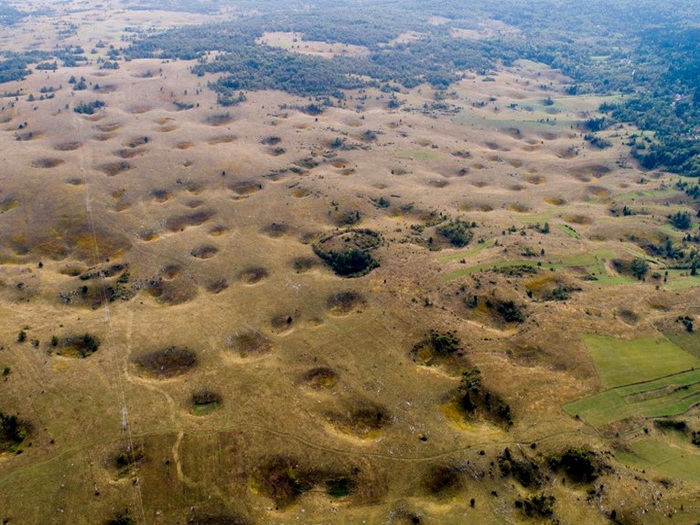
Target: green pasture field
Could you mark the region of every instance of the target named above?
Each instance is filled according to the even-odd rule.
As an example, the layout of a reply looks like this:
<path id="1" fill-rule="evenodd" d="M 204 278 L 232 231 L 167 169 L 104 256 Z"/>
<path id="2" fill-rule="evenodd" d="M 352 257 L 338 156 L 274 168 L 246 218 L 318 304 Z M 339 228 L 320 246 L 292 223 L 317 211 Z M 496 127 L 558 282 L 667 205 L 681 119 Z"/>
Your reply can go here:
<path id="1" fill-rule="evenodd" d="M 652 469 L 662 475 L 674 478 L 680 478 L 693 483 L 700 483 L 700 454 L 693 454 L 688 448 L 692 445 L 687 444 L 688 450 L 683 443 L 674 443 L 675 439 L 670 441 L 650 438 L 645 438 L 630 443 L 625 451 L 618 451 L 615 455 L 621 461 L 630 466 L 642 469 Z"/>
<path id="2" fill-rule="evenodd" d="M 695 368 L 700 368 L 700 360 L 677 346 L 664 337 L 653 338 L 649 337 L 627 340 L 613 338 L 605 336 L 589 334 L 584 336 L 584 341 L 590 352 L 602 383 L 608 388 L 613 388 L 648 381 Z"/>
<path id="3" fill-rule="evenodd" d="M 695 331 L 691 333 L 686 331 L 673 333 L 669 332 L 664 334 L 668 339 L 681 348 L 699 359 L 700 359 L 700 331 Z"/>
<path id="4" fill-rule="evenodd" d="M 491 239 L 480 244 L 467 251 L 461 252 L 454 254 L 449 255 L 438 258 L 437 261 L 443 263 L 461 259 L 474 256 L 495 244 L 495 239 Z"/>
<path id="5" fill-rule="evenodd" d="M 577 416 L 595 427 L 601 426 L 635 416 L 650 418 L 683 414 L 700 403 L 700 359 L 684 350 L 666 337 L 649 337 L 627 340 L 589 334 L 584 336 L 584 341 L 590 352 L 602 383 L 609 389 L 592 396 L 569 403 L 563 407 L 570 415 Z"/>
<path id="6" fill-rule="evenodd" d="M 700 368 L 650 381 L 607 390 L 598 394 L 567 404 L 564 408 L 570 415 L 577 416 L 593 426 L 598 427 L 634 416 L 650 418 L 677 415 L 685 413 L 694 406 L 700 403 Z"/>
<path id="7" fill-rule="evenodd" d="M 595 282 L 601 285 L 613 285 L 634 283 L 634 279 L 624 275 L 610 275 L 605 266 L 605 260 L 615 258 L 615 253 L 609 250 L 596 250 L 591 252 L 564 258 L 557 261 L 542 262 L 539 266 L 536 260 L 515 260 L 475 265 L 448 273 L 443 276 L 446 281 L 450 281 L 482 271 L 524 265 L 552 271 L 561 271 L 568 268 L 579 267 L 584 268 L 595 278 Z M 461 254 L 453 259 L 444 258 L 439 261 L 444 262 L 456 259 L 463 258 L 465 254 Z"/>

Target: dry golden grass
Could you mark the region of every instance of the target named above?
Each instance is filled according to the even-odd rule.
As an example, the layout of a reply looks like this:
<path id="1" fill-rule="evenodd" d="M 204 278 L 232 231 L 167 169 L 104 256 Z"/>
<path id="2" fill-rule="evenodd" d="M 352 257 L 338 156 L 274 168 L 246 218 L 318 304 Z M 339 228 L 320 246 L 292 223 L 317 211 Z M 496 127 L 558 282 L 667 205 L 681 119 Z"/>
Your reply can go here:
<path id="1" fill-rule="evenodd" d="M 0 148 L 9 153 L 0 195 L 0 364 L 13 370 L 0 384 L 0 409 L 34 422 L 31 444 L 21 455 L 0 457 L 0 517 L 28 523 L 102 523 L 133 502 L 139 490 L 150 522 L 183 523 L 196 516 L 239 516 L 260 524 L 329 520 L 351 523 L 461 522 L 502 523 L 521 519 L 511 504 L 524 490 L 492 468 L 504 448 L 536 442 L 538 461 L 568 445 L 608 450 L 613 443 L 561 411 L 560 404 L 593 393 L 600 387 L 581 337 L 585 332 L 634 337 L 699 306 L 693 288 L 667 294 L 650 282 L 607 287 L 580 278 L 588 270 L 574 267 L 560 272 L 583 289 L 563 303 L 539 298 L 559 281 L 547 272 L 521 277 L 492 272 L 445 281 L 447 272 L 521 258 L 524 248 L 545 249 L 544 263 L 598 250 L 639 250 L 621 237 L 651 235 L 661 217 L 611 218 L 606 204 L 588 201 L 658 187 L 667 177 L 642 184 L 638 169 L 612 170 L 625 148 L 594 151 L 559 128 L 547 133 L 499 121 L 491 106 L 475 109 L 467 101 L 497 97 L 499 107 L 541 99 L 562 87 L 559 73 L 520 64 L 498 72 L 489 84 L 469 78 L 454 87 L 464 120 L 434 119 L 414 110 L 392 115 L 380 90 L 368 89 L 364 108 L 355 112 L 361 93 L 348 92 L 348 107 L 331 107 L 317 120 L 293 110 L 268 118 L 281 103 L 291 107 L 306 100 L 276 92 L 247 93 L 248 101 L 230 110 L 215 106 L 215 95 L 204 88 L 199 108 L 178 112 L 159 89 L 195 92 L 204 85 L 184 61 L 132 60 L 99 80 L 107 106 L 95 121 L 58 111 L 71 101 L 67 88 L 34 109 L 23 99 L 1 114 Z M 465 346 L 465 363 L 480 368 L 483 384 L 511 405 L 516 423 L 509 431 L 484 420 L 467 421 L 449 408 L 460 377 L 413 363 L 409 351 L 430 329 L 455 330 Z M 383 234 L 375 253 L 381 267 L 349 281 L 333 274 L 313 252 L 312 243 L 335 230 L 338 216 L 349 211 L 360 213 L 360 226 Z M 631 471 L 610 459 L 617 473 L 602 478 L 608 499 L 626 500 L 630 508 L 649 508 L 648 522 L 661 521 L 662 507 L 649 504 L 660 489 L 668 506 L 684 500 L 687 516 L 698 507 L 689 498 L 695 487 L 673 483 L 661 490 L 653 474 Z M 125 25 L 166 27 L 208 19 L 199 15 L 111 9 L 62 14 L 81 28 L 76 39 L 91 35 L 119 45 Z M 557 517 L 564 523 L 607 523 L 598 499 L 588 505 L 585 491 L 554 477 L 546 489 L 557 495 Z M 276 510 L 269 483 L 273 455 L 297 459 L 298 469 L 313 486 L 283 510 Z M 457 257 L 440 263 L 428 243 L 439 238 L 429 219 L 441 213 L 477 223 L 470 245 L 438 254 Z M 72 360 L 47 354 L 52 335 L 94 332 L 104 345 L 90 359 Z M 477 292 L 526 305 L 524 325 L 499 324 L 485 306 L 469 311 L 466 299 Z M 5 88 L 37 93 L 47 84 L 67 84 L 71 73 L 92 78 L 101 71 L 94 64 L 30 76 Z M 60 43 L 46 16 L 34 18 L 0 38 L 8 49 L 23 48 L 44 30 L 48 46 Z M 144 456 L 120 475 L 112 464 L 116 451 L 123 451 L 122 404 Z M 367 129 L 383 131 L 381 144 L 334 153 L 327 146 L 339 132 L 356 137 Z M 193 393 L 215 392 L 218 409 L 200 416 L 193 412 Z M 343 54 L 345 48 L 286 40 L 293 51 Z M 424 86 L 400 94 L 412 108 L 432 101 L 432 90 Z M 83 280 L 80 276 L 113 263 L 129 266 L 119 274 Z M 330 497 L 326 482 L 351 479 L 348 495 Z M 596 103 L 571 99 L 572 109 L 594 111 Z M 553 226 L 546 236 L 526 226 L 547 221 Z M 559 157 L 570 145 L 581 149 L 585 156 Z M 558 227 L 573 224 L 581 238 L 572 238 Z M 261 144 L 261 137 L 280 137 L 279 144 Z M 453 465 L 469 466 L 454 480 Z M 475 31 L 508 31 L 495 25 Z M 23 328 L 29 341 L 15 341 Z M 47 170 L 31 167 L 46 160 Z M 17 123 L 29 123 L 18 135 Z"/>

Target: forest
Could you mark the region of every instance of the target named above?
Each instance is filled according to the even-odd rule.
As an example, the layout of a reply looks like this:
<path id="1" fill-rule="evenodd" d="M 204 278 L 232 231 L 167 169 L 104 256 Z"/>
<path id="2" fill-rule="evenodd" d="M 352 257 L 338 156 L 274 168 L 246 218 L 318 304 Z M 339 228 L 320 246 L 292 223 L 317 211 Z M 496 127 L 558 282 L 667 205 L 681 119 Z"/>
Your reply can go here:
<path id="1" fill-rule="evenodd" d="M 122 59 L 151 58 L 194 60 L 193 74 L 226 73 L 210 85 L 222 106 L 242 102 L 241 91 L 275 89 L 298 95 L 343 98 L 342 91 L 371 85 L 394 91 L 400 86 L 411 89 L 425 82 L 442 90 L 470 74 L 487 75 L 501 64 L 509 65 L 518 59 L 529 59 L 557 68 L 572 79 L 568 93 L 621 94 L 618 101 L 600 108 L 610 116 L 605 123 L 627 122 L 648 133 L 629 144 L 644 168 L 657 168 L 700 177 L 698 134 L 700 127 L 700 13 L 692 0 L 659 3 L 649 0 L 608 2 L 589 0 L 583 10 L 578 3 L 549 0 L 498 2 L 494 0 L 434 3 L 423 0 L 402 1 L 382 0 L 358 9 L 355 0 L 341 0 L 330 6 L 272 0 L 266 3 L 266 16 L 256 14 L 254 1 L 236 3 L 238 13 L 250 13 L 222 23 L 180 27 L 156 35 L 135 34 Z M 267 31 L 303 32 L 305 40 L 366 46 L 367 56 L 337 56 L 331 59 L 301 55 L 255 42 Z M 79 64 L 82 58 L 67 50 L 9 55 L 0 64 L 0 83 L 19 79 L 29 74 L 31 63 L 57 58 L 65 68 Z M 484 20 L 496 20 L 514 29 L 478 39 L 454 38 L 449 29 L 475 29 Z M 211 14 L 225 4 L 214 0 L 188 2 L 169 0 L 157 8 L 198 12 Z M 23 15 L 10 7 L 0 7 L 0 22 L 11 23 Z M 410 42 L 389 44 L 395 38 L 409 31 L 420 33 L 420 38 Z M 148 9 L 156 5 L 132 1 L 129 9 Z M 429 24 L 429 16 L 444 18 L 445 24 Z"/>

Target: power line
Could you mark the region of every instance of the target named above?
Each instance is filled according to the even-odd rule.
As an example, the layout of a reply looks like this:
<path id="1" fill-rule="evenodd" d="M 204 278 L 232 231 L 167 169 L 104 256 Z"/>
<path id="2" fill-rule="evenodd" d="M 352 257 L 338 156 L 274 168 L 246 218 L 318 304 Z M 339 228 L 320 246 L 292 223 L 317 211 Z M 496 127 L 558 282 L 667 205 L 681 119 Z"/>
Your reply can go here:
<path id="1" fill-rule="evenodd" d="M 126 439 L 127 447 L 127 452 L 130 456 L 131 463 L 135 462 L 136 457 L 133 436 L 129 420 L 127 403 L 121 371 L 116 356 L 113 352 L 107 352 L 111 358 L 116 377 L 117 388 L 119 392 L 121 429 Z M 79 168 L 84 177 L 84 182 L 86 193 L 85 202 L 88 224 L 92 237 L 94 264 L 99 265 L 101 260 L 94 219 L 89 182 L 84 165 L 84 154 L 81 147 L 79 159 Z M 114 337 L 104 275 L 101 271 L 97 271 L 98 276 L 100 299 L 103 305 L 104 317 L 104 322 L 107 328 L 107 349 L 114 348 Z M 137 477 L 133 485 L 132 498 L 134 502 L 134 506 L 139 513 L 141 523 L 147 524 L 140 481 Z M 83 142 L 81 119 L 74 115 L 73 121 L 80 142 Z"/>

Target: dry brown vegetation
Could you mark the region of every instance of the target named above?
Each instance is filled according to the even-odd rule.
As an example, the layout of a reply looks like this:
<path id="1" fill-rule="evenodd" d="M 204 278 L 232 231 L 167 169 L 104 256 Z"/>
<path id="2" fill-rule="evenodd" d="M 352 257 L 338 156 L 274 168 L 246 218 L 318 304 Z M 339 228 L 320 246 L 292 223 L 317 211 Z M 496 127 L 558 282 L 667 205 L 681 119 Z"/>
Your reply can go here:
<path id="1" fill-rule="evenodd" d="M 154 351 L 136 358 L 134 362 L 141 371 L 149 376 L 157 378 L 170 378 L 185 374 L 191 370 L 197 363 L 197 357 L 194 352 L 186 348 L 174 347 Z"/>
<path id="2" fill-rule="evenodd" d="M 5 49 L 30 46 L 43 34 L 42 48 L 83 44 L 91 63 L 34 74 L 2 87 L 23 95 L 0 98 L 0 150 L 6 152 L 0 189 L 0 375 L 0 410 L 34 425 L 19 454 L 0 453 L 0 519 L 15 523 L 100 523 L 126 510 L 140 524 L 137 501 L 142 498 L 148 523 L 237 524 L 336 521 L 340 523 L 535 523 L 512 505 L 540 493 L 522 483 L 523 472 L 537 469 L 537 489 L 556 496 L 556 515 L 561 523 L 610 523 L 611 501 L 625 501 L 630 523 L 658 523 L 675 511 L 674 523 L 698 521 L 697 483 L 673 480 L 648 466 L 633 468 L 603 451 L 627 451 L 632 440 L 645 436 L 645 422 L 632 418 L 600 431 L 562 411 L 562 405 L 604 389 L 581 337 L 592 332 L 623 338 L 687 332 L 678 317 L 700 315 L 697 284 L 674 270 L 665 284 L 662 265 L 640 247 L 683 235 L 669 230 L 667 216 L 690 205 L 686 196 L 671 192 L 674 176 L 640 171 L 619 136 L 607 150 L 592 148 L 565 123 L 545 128 L 526 113 L 507 110 L 508 104 L 535 104 L 551 94 L 562 107 L 561 121 L 595 115 L 600 99 L 564 95 L 562 74 L 540 65 L 516 64 L 493 73 L 491 83 L 472 73 L 450 88 L 449 102 L 460 110 L 452 116 L 426 114 L 421 108 L 436 101 L 428 85 L 397 91 L 401 110 L 388 110 L 389 94 L 375 88 L 351 92 L 316 117 L 296 110 L 310 101 L 280 92 L 246 92 L 247 101 L 231 108 L 219 107 L 204 78 L 189 73 L 195 61 L 146 59 L 119 62 L 119 70 L 100 70 L 96 60 L 107 52 L 95 44 L 126 46 L 127 26 L 145 31 L 215 19 L 208 15 L 127 9 L 110 2 L 71 13 L 68 4 L 39 2 L 80 29 L 70 36 L 59 36 L 54 15 L 38 15 L 0 34 Z M 594 482 L 576 481 L 549 467 L 548 458 L 569 448 L 586 446 L 614 467 Z M 64 109 L 85 95 L 65 88 L 72 73 L 102 86 L 98 96 L 107 103 L 95 121 Z M 364 56 L 355 46 L 290 40 L 289 34 L 266 34 L 266 42 L 302 54 Z M 436 228 L 458 218 L 474 223 L 472 239 L 462 248 L 449 247 Z M 477 369 L 482 382 L 467 411 L 461 373 Z M 646 282 L 628 278 L 632 260 L 649 256 L 650 270 Z M 478 38 L 508 29 L 496 24 L 459 32 L 458 38 Z M 26 95 L 61 84 L 55 98 L 29 104 Z M 433 333 L 458 337 L 457 346 L 442 347 Z M 611 216 L 612 203 L 636 212 L 626 217 Z M 678 438 L 673 446 L 692 458 L 691 444 Z M 176 112 L 174 100 L 200 105 Z M 85 334 L 96 334 L 99 350 L 85 343 Z M 128 432 L 138 437 L 136 448 L 127 449 Z M 512 425 L 497 412 L 512 408 Z M 340 136 L 347 148 L 332 148 Z"/>

